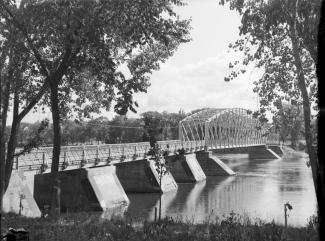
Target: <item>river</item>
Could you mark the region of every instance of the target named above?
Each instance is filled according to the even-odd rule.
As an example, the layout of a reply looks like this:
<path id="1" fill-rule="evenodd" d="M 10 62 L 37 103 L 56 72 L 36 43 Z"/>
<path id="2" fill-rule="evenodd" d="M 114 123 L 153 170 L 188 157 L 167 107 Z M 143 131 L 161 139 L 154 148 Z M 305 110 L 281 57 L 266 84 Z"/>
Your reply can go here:
<path id="1" fill-rule="evenodd" d="M 316 198 L 312 180 L 311 169 L 307 167 L 306 162 L 308 159 L 306 153 L 294 153 L 285 155 L 282 159 L 272 160 L 249 160 L 247 154 L 237 154 L 217 155 L 222 160 L 238 174 L 236 176 L 220 177 L 209 177 L 204 181 L 194 184 L 178 184 L 178 189 L 176 192 L 166 193 L 162 195 L 162 216 L 168 216 L 179 220 L 200 223 L 207 221 L 215 221 L 217 217 L 222 218 L 223 215 L 227 215 L 232 211 L 255 220 L 260 219 L 266 221 L 270 221 L 274 220 L 277 223 L 284 223 L 284 205 L 287 201 L 294 207 L 289 213 L 288 224 L 295 226 L 304 226 L 310 216 L 316 214 Z M 130 202 L 125 215 L 149 220 L 154 220 L 154 209 L 159 206 L 159 194 L 128 194 Z"/>

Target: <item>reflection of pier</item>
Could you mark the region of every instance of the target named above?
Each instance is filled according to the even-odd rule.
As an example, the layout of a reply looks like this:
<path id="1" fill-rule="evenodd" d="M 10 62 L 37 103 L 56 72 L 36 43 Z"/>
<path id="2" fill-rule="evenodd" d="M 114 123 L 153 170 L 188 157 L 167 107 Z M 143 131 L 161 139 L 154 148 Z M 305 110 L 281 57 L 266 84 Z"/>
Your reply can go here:
<path id="1" fill-rule="evenodd" d="M 150 214 L 156 205 L 156 204 L 159 200 L 159 198 L 160 194 L 156 193 L 144 193 L 142 194 L 128 194 L 129 199 L 130 203 L 127 210 L 127 214 L 133 217 L 137 217 L 145 219 L 149 219 Z"/>
<path id="2" fill-rule="evenodd" d="M 162 201 L 162 217 L 164 217 L 166 216 L 166 212 L 169 208 L 176 197 L 177 193 L 175 192 L 170 192 L 166 193 L 163 193 L 161 197 Z M 155 205 L 152 209 L 150 213 L 149 214 L 149 218 L 150 216 L 153 221 L 154 217 L 155 207 L 157 207 L 157 214 L 158 216 L 159 204 L 159 199 L 158 199 Z"/>
<path id="3" fill-rule="evenodd" d="M 254 206 L 254 200 L 259 199 L 259 194 L 256 190 L 256 178 L 252 177 L 247 178 L 239 176 L 235 177 L 227 177 L 222 181 L 214 186 L 210 185 L 206 186 L 206 188 L 203 192 L 201 204 L 198 208 L 206 215 L 213 213 L 214 216 L 218 216 L 226 212 L 235 211 L 239 212 L 241 210 Z"/>
<path id="4" fill-rule="evenodd" d="M 188 195 L 184 206 L 184 211 L 187 212 L 191 210 L 195 212 L 197 208 L 199 201 L 199 197 L 200 197 L 203 190 L 206 184 L 206 181 L 203 181 L 199 183 L 196 183 Z"/>
<path id="5" fill-rule="evenodd" d="M 155 209 L 156 206 L 157 210 L 157 214 L 158 216 L 159 204 L 159 199 L 161 194 L 162 204 L 162 216 L 163 218 L 166 214 L 166 210 L 168 210 L 176 196 L 177 192 L 169 192 L 167 193 L 160 194 L 154 193 L 148 194 L 142 193 L 144 194 L 129 194 L 128 196 L 130 200 L 130 205 L 129 205 L 127 210 L 127 214 L 133 217 L 137 217 L 142 218 L 148 220 L 152 220 L 154 219 Z"/>
<path id="6" fill-rule="evenodd" d="M 200 207 L 200 197 L 205 194 L 202 193 L 205 187 L 206 183 L 206 181 L 201 181 L 201 182 L 194 184 L 182 184 L 181 188 L 178 189 L 177 194 L 175 198 L 170 206 L 171 206 L 168 210 L 167 216 L 170 216 L 178 219 L 179 218 L 183 219 L 184 221 L 195 216 L 195 219 L 197 219 L 197 216 L 201 214 L 197 213 L 201 210 Z"/>

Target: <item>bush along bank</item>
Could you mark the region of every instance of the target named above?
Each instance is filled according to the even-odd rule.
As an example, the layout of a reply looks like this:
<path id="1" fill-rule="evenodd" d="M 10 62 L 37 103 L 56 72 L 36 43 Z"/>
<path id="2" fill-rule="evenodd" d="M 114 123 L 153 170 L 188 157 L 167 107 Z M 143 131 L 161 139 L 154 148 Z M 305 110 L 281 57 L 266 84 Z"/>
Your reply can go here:
<path id="1" fill-rule="evenodd" d="M 78 241 L 100 241 L 104 240 L 115 241 L 129 240 L 133 241 L 148 240 L 152 241 L 165 240 L 171 241 L 175 240 L 198 241 L 210 240 L 231 241 L 239 240 L 252 241 L 273 241 L 277 240 L 314 241 L 319 240 L 317 222 L 317 218 L 312 218 L 305 227 L 284 227 L 273 222 L 253 221 L 249 219 L 233 213 L 214 223 L 195 224 L 178 221 L 170 218 L 166 218 L 158 222 L 140 221 L 128 218 L 113 218 L 109 220 L 102 219 L 95 215 L 85 213 L 72 216 L 64 216 L 57 220 L 45 218 L 26 218 L 11 214 L 4 215 L 2 219 L 1 232 L 2 235 L 8 231 L 9 227 L 16 228 L 23 228 L 29 232 L 30 241 L 39 240 L 43 240 L 52 241 L 56 240 L 63 241 L 69 241 L 73 240 Z"/>

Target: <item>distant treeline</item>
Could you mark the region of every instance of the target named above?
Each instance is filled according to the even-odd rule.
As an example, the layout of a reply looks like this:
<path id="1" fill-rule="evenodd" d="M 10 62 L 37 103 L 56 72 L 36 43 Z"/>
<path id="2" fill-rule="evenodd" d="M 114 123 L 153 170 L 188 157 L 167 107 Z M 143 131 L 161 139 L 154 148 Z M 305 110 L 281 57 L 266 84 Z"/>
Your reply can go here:
<path id="1" fill-rule="evenodd" d="M 105 117 L 101 117 L 83 122 L 75 120 L 66 120 L 62 122 L 62 145 L 104 144 L 125 143 L 148 141 L 152 138 L 158 140 L 169 140 L 178 139 L 179 135 L 178 123 L 187 115 L 184 111 L 179 111 L 178 113 L 158 112 L 150 111 L 142 114 L 140 118 L 128 118 L 125 116 L 118 115 L 110 120 Z M 20 125 L 17 143 L 19 147 L 26 146 L 38 131 L 41 125 L 40 121 L 33 123 L 23 123 Z M 41 146 L 51 146 L 53 143 L 53 128 L 51 124 L 41 132 Z M 7 134 L 9 132 L 10 127 L 9 125 Z"/>

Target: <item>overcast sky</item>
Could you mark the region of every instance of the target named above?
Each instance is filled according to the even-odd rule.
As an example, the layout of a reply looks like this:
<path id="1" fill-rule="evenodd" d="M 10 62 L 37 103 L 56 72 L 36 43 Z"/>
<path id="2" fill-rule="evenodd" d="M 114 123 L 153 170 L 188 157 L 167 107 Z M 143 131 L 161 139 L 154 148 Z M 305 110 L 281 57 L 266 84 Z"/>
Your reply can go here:
<path id="1" fill-rule="evenodd" d="M 176 112 L 181 109 L 187 112 L 197 108 L 208 107 L 220 108 L 227 107 L 240 107 L 248 109 L 257 109 L 257 95 L 253 93 L 253 82 L 258 76 L 257 70 L 253 69 L 237 79 L 230 82 L 225 82 L 224 78 L 229 72 L 228 68 L 229 60 L 233 59 L 234 55 L 227 52 L 229 43 L 233 42 L 239 37 L 238 32 L 238 27 L 240 23 L 240 19 L 237 13 L 230 11 L 227 6 L 220 6 L 217 0 L 185 0 L 189 5 L 176 9 L 182 18 L 192 18 L 191 42 L 181 45 L 176 53 L 162 65 L 160 70 L 153 73 L 151 80 L 151 85 L 148 89 L 147 93 L 135 94 L 134 99 L 138 102 L 139 106 L 137 110 L 139 114 L 146 111 L 160 111 Z M 46 116 L 51 119 L 50 114 L 32 113 L 26 117 L 25 121 L 32 122 L 43 119 Z M 104 116 L 111 118 L 115 113 L 104 113 Z M 139 116 L 131 113 L 127 116 L 134 117 Z"/>

